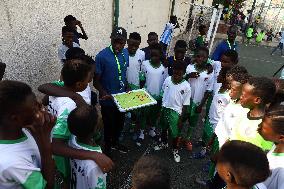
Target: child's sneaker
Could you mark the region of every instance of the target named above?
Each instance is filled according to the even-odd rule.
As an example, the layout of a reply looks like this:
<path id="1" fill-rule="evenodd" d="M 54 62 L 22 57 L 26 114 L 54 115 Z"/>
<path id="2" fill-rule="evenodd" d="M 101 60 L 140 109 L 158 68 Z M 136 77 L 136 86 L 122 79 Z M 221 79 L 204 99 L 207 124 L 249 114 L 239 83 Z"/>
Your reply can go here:
<path id="1" fill-rule="evenodd" d="M 174 161 L 178 163 L 180 162 L 180 154 L 179 156 L 178 151 L 179 150 L 175 149 L 173 150 L 174 160 Z"/>
<path id="2" fill-rule="evenodd" d="M 154 150 L 157 151 L 168 148 L 168 144 L 161 143 L 159 144 L 154 147 Z"/>
<path id="3" fill-rule="evenodd" d="M 152 127 L 149 132 L 149 135 L 153 138 L 156 136 L 155 127 Z"/>
<path id="4" fill-rule="evenodd" d="M 139 135 L 136 141 L 136 145 L 138 146 L 141 146 L 144 139 L 144 134 L 143 130 L 141 130 Z"/>

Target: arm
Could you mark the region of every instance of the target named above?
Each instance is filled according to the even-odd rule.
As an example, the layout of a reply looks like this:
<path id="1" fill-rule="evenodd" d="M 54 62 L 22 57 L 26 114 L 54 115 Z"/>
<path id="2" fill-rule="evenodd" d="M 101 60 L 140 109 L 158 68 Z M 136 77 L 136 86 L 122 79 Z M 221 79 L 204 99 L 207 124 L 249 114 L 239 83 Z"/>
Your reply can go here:
<path id="1" fill-rule="evenodd" d="M 72 99 L 76 104 L 78 106 L 86 105 L 86 103 L 82 96 L 74 92 L 68 90 L 61 86 L 56 85 L 56 84 L 49 83 L 38 86 L 38 89 L 40 92 L 45 94 L 49 96 L 64 97 L 68 97 Z"/>
<path id="2" fill-rule="evenodd" d="M 83 36 L 82 34 L 82 39 L 83 39 L 87 40 L 88 38 L 88 37 L 80 21 L 77 20 L 77 24 L 80 28 L 82 32 Z"/>
<path id="3" fill-rule="evenodd" d="M 53 138 L 52 144 L 52 148 L 53 154 L 70 158 L 84 160 L 92 160 L 96 162 L 103 172 L 107 172 L 111 170 L 114 164 L 113 164 L 112 160 L 102 153 L 91 151 L 82 150 L 78 149 L 75 149 L 71 147 L 65 142 L 66 140 L 58 138 Z"/>

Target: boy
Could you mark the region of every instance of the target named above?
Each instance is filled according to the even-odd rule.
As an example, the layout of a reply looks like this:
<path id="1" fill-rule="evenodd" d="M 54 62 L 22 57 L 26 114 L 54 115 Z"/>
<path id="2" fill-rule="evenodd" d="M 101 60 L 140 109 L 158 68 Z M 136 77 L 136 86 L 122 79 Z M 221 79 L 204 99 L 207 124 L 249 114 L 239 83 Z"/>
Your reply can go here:
<path id="1" fill-rule="evenodd" d="M 254 145 L 247 142 L 239 141 L 230 141 L 225 143 L 218 154 L 216 158 L 217 164 L 217 169 L 218 173 L 222 179 L 226 182 L 226 189 L 251 189 L 256 184 L 263 181 L 270 176 L 269 164 L 267 158 L 265 154 L 261 149 Z"/>
<path id="2" fill-rule="evenodd" d="M 21 188 L 32 189 L 52 189 L 54 182 L 54 164 L 52 158 L 52 154 L 50 140 L 50 134 L 56 119 L 45 112 L 37 101 L 35 96 L 30 87 L 22 82 L 5 80 L 0 82 L 0 146 L 1 153 L 0 168 L 0 189 L 17 189 Z"/>
<path id="3" fill-rule="evenodd" d="M 55 157 L 56 164 L 58 169 L 63 175 L 66 180 L 69 176 L 69 162 L 67 158 L 86 159 L 90 159 L 96 161 L 105 173 L 110 169 L 112 165 L 111 161 L 98 153 L 75 149 L 68 146 L 67 142 L 72 139 L 71 134 L 68 128 L 67 119 L 71 111 L 77 107 L 74 101 L 67 97 L 49 97 L 49 110 L 52 114 L 57 116 L 57 121 L 53 131 L 53 152 L 56 156 Z M 68 60 L 71 62 L 66 62 L 63 67 L 61 73 L 63 80 L 64 84 L 64 88 L 72 92 L 80 92 L 84 90 L 87 86 L 91 78 L 91 66 L 85 63 L 81 60 Z"/>
<path id="4" fill-rule="evenodd" d="M 168 45 L 170 44 L 174 30 L 174 29 L 179 28 L 179 24 L 177 20 L 177 17 L 175 16 L 170 16 L 170 20 L 165 26 L 165 28 L 160 38 L 160 43 L 162 47 L 163 53 L 165 56 L 166 54 Z"/>
<path id="5" fill-rule="evenodd" d="M 128 45 L 129 61 L 129 65 L 127 69 L 127 80 L 130 90 L 135 90 L 140 88 L 139 76 L 141 69 L 141 65 L 142 63 L 145 59 L 145 52 L 139 49 L 139 48 L 141 41 L 141 37 L 139 33 L 135 32 L 131 33 L 130 32 L 129 38 L 127 41 Z"/>
<path id="6" fill-rule="evenodd" d="M 141 50 L 145 52 L 145 60 L 150 60 L 150 47 L 154 44 L 158 44 L 158 37 L 157 33 L 153 32 L 150 32 L 148 35 L 147 44 L 148 42 L 148 47 L 146 47 L 142 49 Z"/>
<path id="7" fill-rule="evenodd" d="M 209 52 L 209 50 L 205 47 L 200 47 L 196 52 L 194 59 L 194 64 L 192 64 L 188 65 L 186 71 L 187 77 L 191 87 L 191 101 L 189 111 L 189 127 L 187 137 L 188 141 L 187 144 L 189 148 L 188 147 L 189 150 L 191 145 L 190 140 L 193 128 L 197 125 L 199 114 L 200 114 L 205 103 L 209 95 L 209 92 L 212 91 L 213 81 L 213 75 L 212 70 L 213 70 L 211 65 L 207 63 Z M 211 69 L 208 69 L 210 65 Z"/>
<path id="8" fill-rule="evenodd" d="M 145 156 L 141 158 L 135 164 L 132 173 L 132 189 L 170 189 L 171 187 L 170 171 L 167 165 L 167 164 L 157 157 L 151 156 Z"/>
<path id="9" fill-rule="evenodd" d="M 253 37 L 254 29 L 252 25 L 247 29 L 246 38 L 247 36 L 247 44 L 250 44 L 250 41 Z"/>
<path id="10" fill-rule="evenodd" d="M 275 85 L 273 81 L 267 78 L 263 77 L 251 77 L 247 83 L 243 85 L 241 98 L 240 99 L 241 106 L 250 110 L 247 115 L 248 116 L 243 116 L 236 120 L 232 132 L 231 140 L 240 140 L 244 141 L 249 142 L 265 150 L 270 150 L 272 146 L 272 143 L 264 140 L 257 131 L 265 112 L 266 105 L 271 102 L 274 96 L 276 89 Z"/>
<path id="11" fill-rule="evenodd" d="M 216 48 L 213 54 L 211 59 L 215 61 L 220 61 L 222 54 L 228 50 L 237 50 L 237 45 L 235 41 L 237 36 L 238 28 L 235 26 L 230 26 L 227 33 L 228 37 L 227 40 L 223 40 Z"/>
<path id="12" fill-rule="evenodd" d="M 170 134 L 172 139 L 172 144 L 174 159 L 175 162 L 180 162 L 180 156 L 178 153 L 179 146 L 178 141 L 180 133 L 180 127 L 182 122 L 182 118 L 186 111 L 186 107 L 190 105 L 191 89 L 189 84 L 183 77 L 185 73 L 186 65 L 183 61 L 177 61 L 173 66 L 173 76 L 169 76 L 165 81 L 162 88 L 163 92 L 162 107 L 160 122 L 162 130 L 161 144 L 155 146 L 154 150 L 160 150 L 166 147 L 168 142 L 167 136 L 168 130 Z"/>
<path id="13" fill-rule="evenodd" d="M 58 56 L 61 63 L 65 63 L 66 59 L 66 58 L 65 54 L 68 49 L 74 47 L 79 47 L 79 45 L 73 41 L 74 34 L 72 29 L 66 26 L 63 26 L 62 29 L 62 43 L 58 48 Z"/>
<path id="14" fill-rule="evenodd" d="M 178 40 L 175 45 L 174 50 L 174 56 L 171 56 L 167 58 L 168 64 L 168 72 L 169 76 L 172 76 L 173 74 L 173 65 L 174 65 L 176 61 L 181 61 L 185 62 L 186 65 L 189 65 L 191 62 L 190 58 L 185 56 L 187 49 L 187 43 L 183 40 Z"/>
<path id="15" fill-rule="evenodd" d="M 240 66 L 236 66 L 227 72 L 226 77 L 230 90 L 229 94 L 230 98 L 230 102 L 225 109 L 218 122 L 215 129 L 215 133 L 217 136 L 220 149 L 224 143 L 228 140 L 229 140 L 232 133 L 232 129 L 234 124 L 235 123 L 237 118 L 242 116 L 246 116 L 246 114 L 249 110 L 242 107 L 240 103 L 240 98 L 242 90 L 242 86 L 248 81 L 249 77 L 247 71 L 244 67 Z"/>
<path id="16" fill-rule="evenodd" d="M 277 47 L 275 47 L 271 53 L 271 55 L 275 55 L 274 54 L 278 48 L 279 48 L 281 52 L 281 56 L 283 56 L 283 51 L 284 37 L 284 31 L 280 31 L 282 32 L 279 32 L 279 34 L 281 38 L 279 43 Z"/>
<path id="17" fill-rule="evenodd" d="M 90 151 L 94 151 L 99 153 L 103 153 L 102 152 L 101 148 L 93 141 L 93 137 L 96 131 L 98 130 L 97 125 L 97 121 L 98 117 L 96 109 L 90 106 L 84 106 L 72 110 L 68 117 L 67 121 L 68 127 L 71 133 L 75 136 L 74 140 L 70 141 L 69 146 L 75 149 Z M 106 176 L 94 161 L 88 160 L 83 160 L 71 158 L 70 160 L 72 176 L 71 174 L 71 188 L 75 188 L 86 189 L 95 188 L 106 189 Z"/>
<path id="18" fill-rule="evenodd" d="M 207 28 L 205 25 L 201 24 L 199 27 L 199 34 L 197 38 L 196 37 L 195 45 L 196 49 L 197 49 L 203 46 L 207 46 L 205 36 L 206 38 Z"/>
<path id="19" fill-rule="evenodd" d="M 143 88 L 145 86 L 146 89 L 152 97 L 158 101 L 158 104 L 153 106 L 144 108 L 142 111 L 141 124 L 141 128 L 139 136 L 137 140 L 139 146 L 139 144 L 144 138 L 144 130 L 146 127 L 146 120 L 148 120 L 151 127 L 149 134 L 152 138 L 156 136 L 155 127 L 157 122 L 157 118 L 159 115 L 162 97 L 161 93 L 162 91 L 162 86 L 164 82 L 168 75 L 167 72 L 166 68 L 162 65 L 160 59 L 162 55 L 162 49 L 160 45 L 159 44 L 155 44 L 151 46 L 151 60 L 147 60 L 142 63 L 142 72 L 141 83 Z"/>
<path id="20" fill-rule="evenodd" d="M 74 35 L 73 40 L 73 42 L 78 43 L 76 44 L 80 45 L 79 40 L 81 38 L 87 40 L 88 38 L 86 33 L 80 21 L 75 18 L 74 16 L 70 15 L 69 15 L 64 18 L 65 25 L 73 30 Z M 82 32 L 82 34 L 77 31 L 77 26 L 76 28 L 77 24 L 79 26 Z"/>
<path id="21" fill-rule="evenodd" d="M 256 41 L 256 42 L 259 46 L 263 40 L 265 36 L 265 34 L 264 30 L 261 30 L 261 32 L 257 34 Z"/>
<path id="22" fill-rule="evenodd" d="M 1 62 L 0 63 L 0 82 L 2 80 L 5 72 L 6 66 L 6 64 Z"/>
<path id="23" fill-rule="evenodd" d="M 284 106 L 279 104 L 268 108 L 266 112 L 258 130 L 260 134 L 265 140 L 273 142 L 274 144 L 273 148 L 268 152 L 267 156 L 269 163 L 270 169 L 272 169 L 272 174 L 267 180 L 262 183 L 264 185 L 269 189 L 279 189 L 284 188 L 284 182 L 283 184 L 284 174 L 284 119 Z M 258 186 L 261 185 L 260 183 Z"/>

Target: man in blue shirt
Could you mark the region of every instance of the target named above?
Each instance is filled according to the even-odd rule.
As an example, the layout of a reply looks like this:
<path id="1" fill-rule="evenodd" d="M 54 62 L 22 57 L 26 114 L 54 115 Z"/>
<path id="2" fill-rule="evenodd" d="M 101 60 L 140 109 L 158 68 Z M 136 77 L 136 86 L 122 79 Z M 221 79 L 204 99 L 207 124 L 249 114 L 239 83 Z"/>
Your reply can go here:
<path id="1" fill-rule="evenodd" d="M 237 50 L 237 45 L 235 41 L 236 40 L 238 28 L 235 26 L 230 26 L 227 33 L 228 37 L 227 39 L 222 41 L 216 48 L 212 56 L 212 60 L 219 61 L 220 61 L 222 54 L 228 50 Z"/>
<path id="2" fill-rule="evenodd" d="M 125 92 L 127 84 L 126 77 L 126 71 L 129 64 L 129 56 L 127 51 L 124 47 L 126 43 L 127 35 L 127 31 L 123 28 L 119 27 L 114 29 L 111 35 L 111 45 L 107 47 L 98 53 L 95 59 L 96 65 L 96 72 L 94 86 L 99 90 L 101 108 L 102 116 L 104 124 L 104 131 L 105 149 L 104 153 L 110 156 L 111 149 L 116 149 L 123 153 L 127 153 L 128 149 L 120 144 L 118 140 L 122 129 L 124 125 L 125 114 L 120 112 L 116 106 L 111 95 L 123 92 Z"/>

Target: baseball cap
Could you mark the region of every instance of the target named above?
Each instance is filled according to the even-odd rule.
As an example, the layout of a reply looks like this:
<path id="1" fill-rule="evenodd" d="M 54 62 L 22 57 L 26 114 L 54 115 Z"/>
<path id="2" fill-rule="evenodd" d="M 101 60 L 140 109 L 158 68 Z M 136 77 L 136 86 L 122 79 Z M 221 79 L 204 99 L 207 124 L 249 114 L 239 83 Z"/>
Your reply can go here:
<path id="1" fill-rule="evenodd" d="M 121 27 L 117 27 L 112 31 L 111 36 L 111 38 L 120 39 L 126 40 L 127 38 L 127 33 L 125 29 Z"/>

